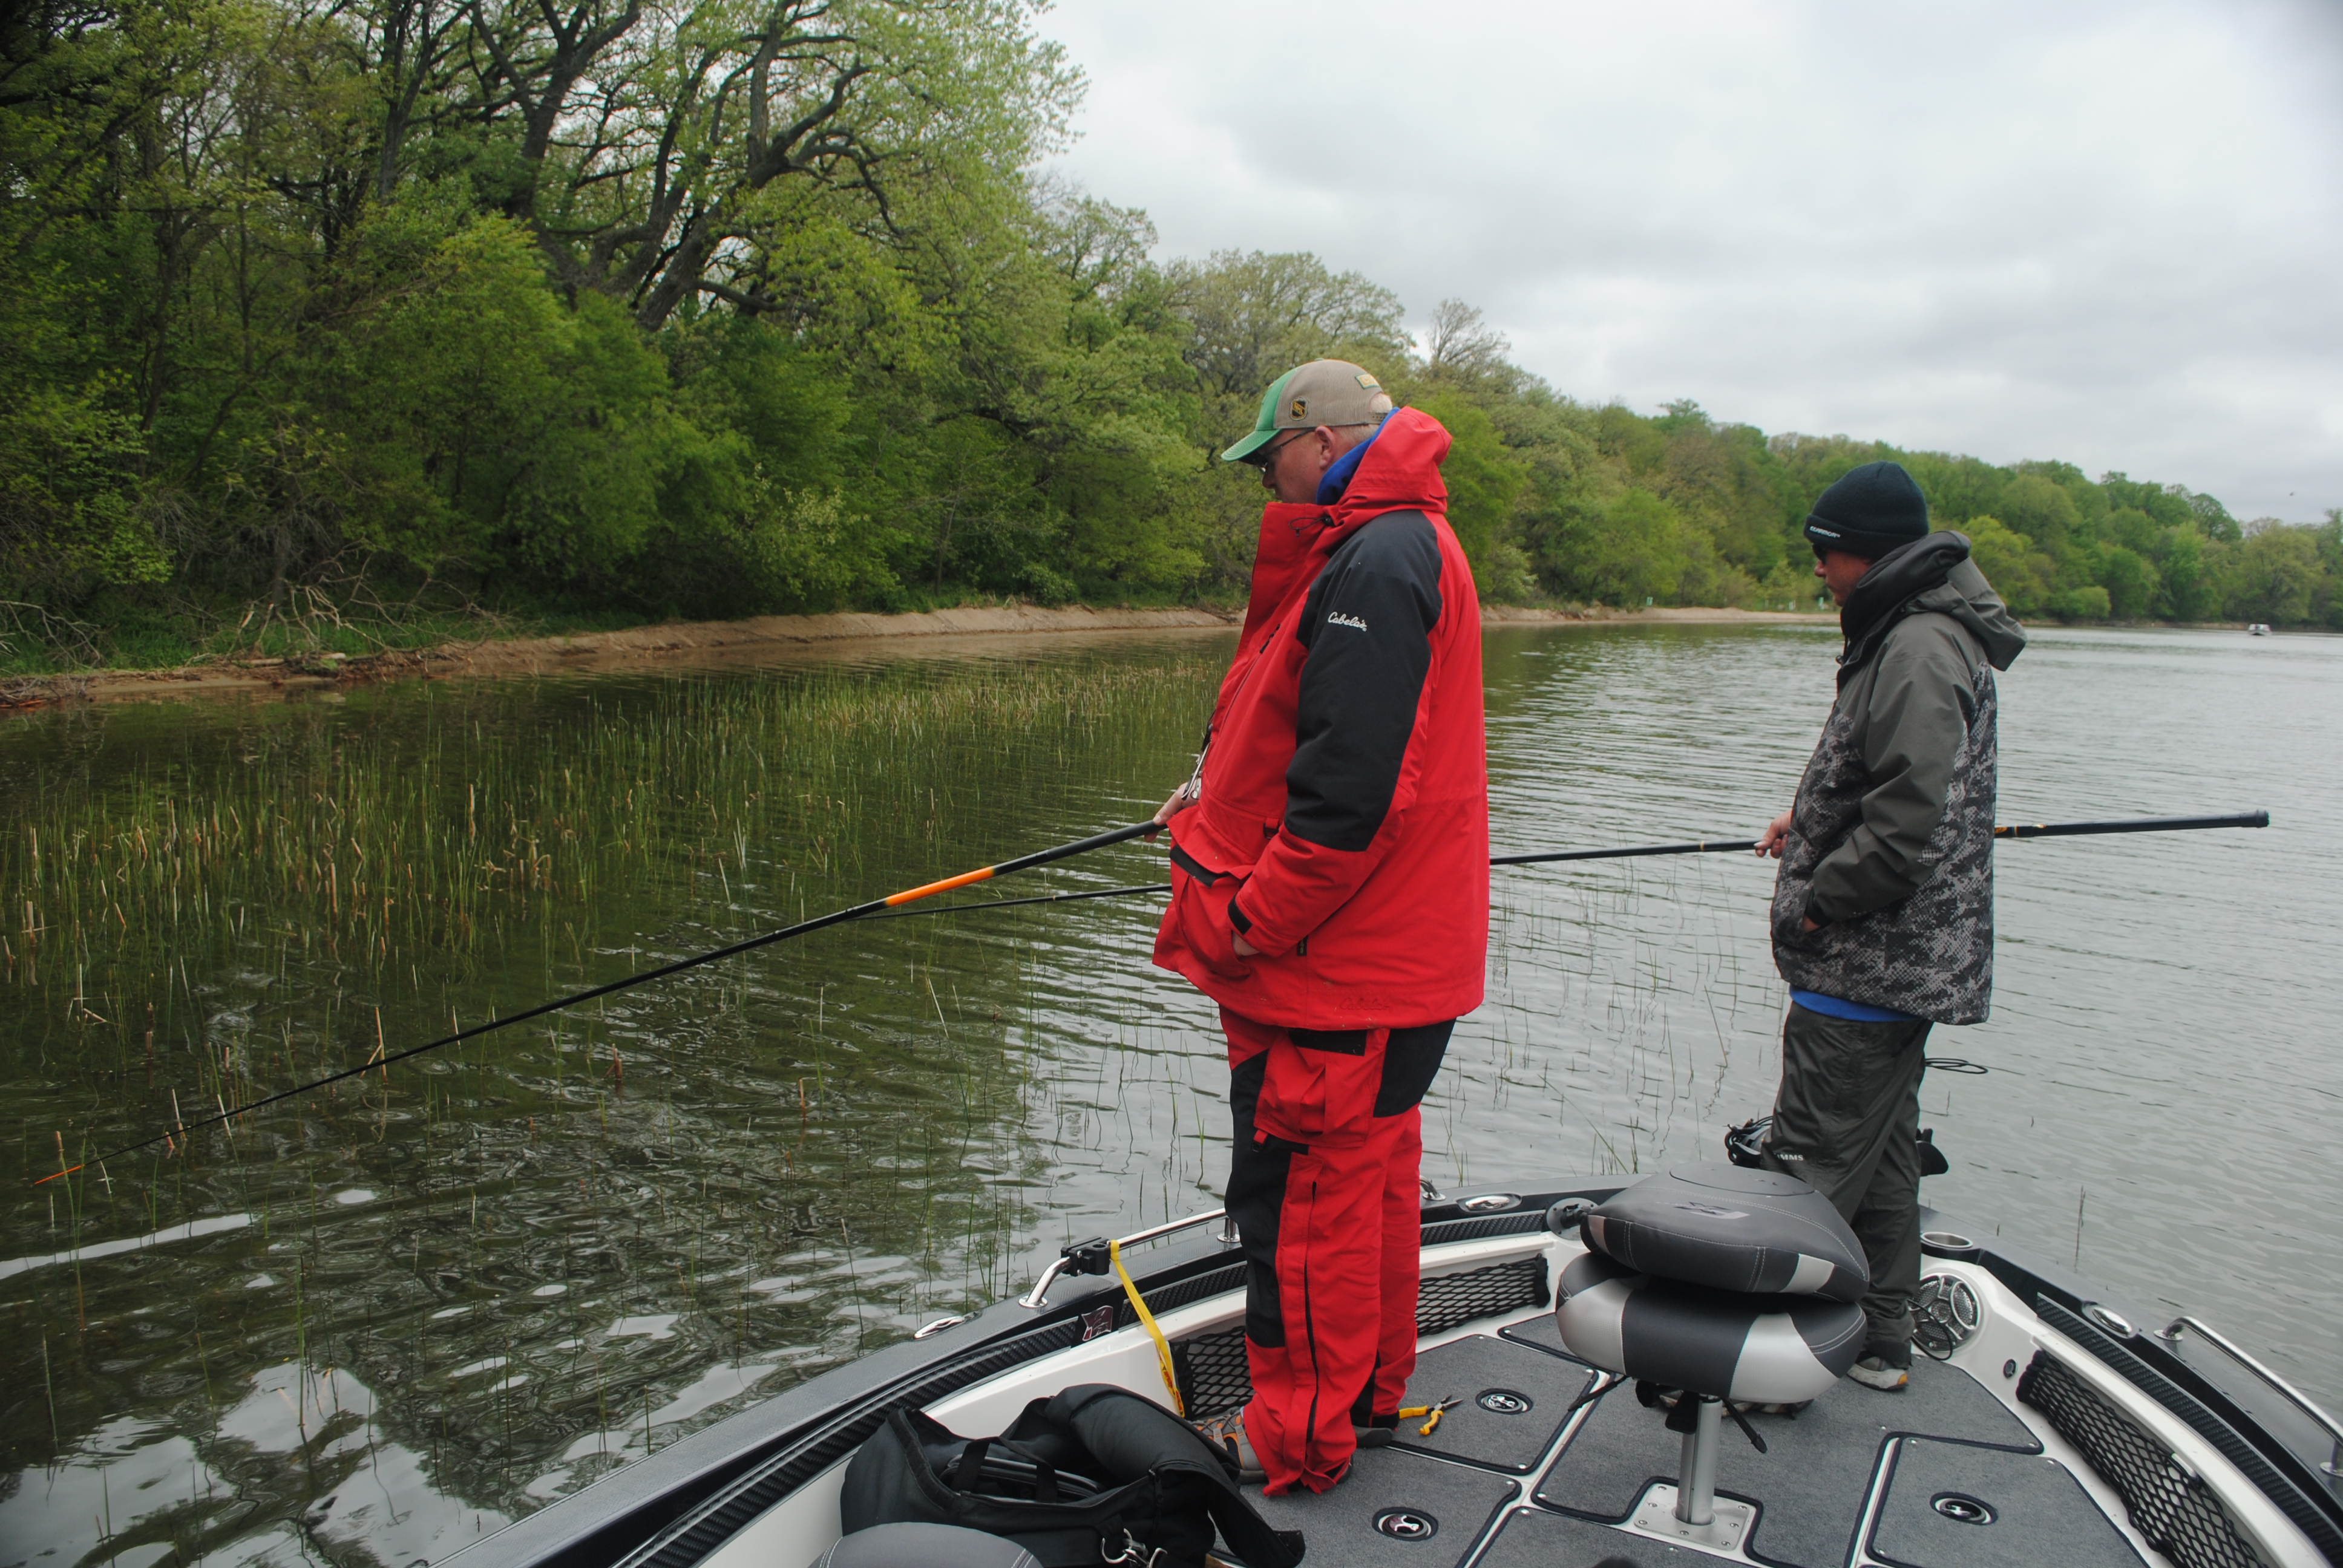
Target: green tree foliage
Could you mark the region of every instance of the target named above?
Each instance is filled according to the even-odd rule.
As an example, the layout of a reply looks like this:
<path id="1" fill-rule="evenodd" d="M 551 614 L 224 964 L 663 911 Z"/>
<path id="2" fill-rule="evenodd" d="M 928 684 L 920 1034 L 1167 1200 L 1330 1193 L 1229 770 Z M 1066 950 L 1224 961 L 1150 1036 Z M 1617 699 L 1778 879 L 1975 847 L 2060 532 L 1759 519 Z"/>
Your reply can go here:
<path id="1" fill-rule="evenodd" d="M 585 0 L 558 8 L 516 0 L 29 0 L 0 15 L 0 662 L 65 655 L 162 658 L 254 638 L 297 642 L 365 609 L 380 628 L 420 606 L 641 618 L 934 604 L 979 597 L 1154 602 L 1242 593 L 1262 495 L 1253 470 L 1217 463 L 1277 373 L 1320 355 L 1358 359 L 1451 429 L 1451 514 L 1485 596 L 1620 603 L 1813 603 L 1800 520 L 1818 491 L 1855 462 L 1901 458 L 2024 615 L 2343 623 L 2343 526 L 2240 525 L 2210 496 L 2047 462 L 2010 466 L 1720 423 L 1688 400 L 1649 413 L 1576 403 L 1521 370 L 1476 308 L 1443 300 L 1418 339 L 1391 291 L 1306 255 L 1234 251 L 1159 263 L 1147 217 L 1032 173 L 1065 136 L 1082 85 L 1025 0 Z"/>

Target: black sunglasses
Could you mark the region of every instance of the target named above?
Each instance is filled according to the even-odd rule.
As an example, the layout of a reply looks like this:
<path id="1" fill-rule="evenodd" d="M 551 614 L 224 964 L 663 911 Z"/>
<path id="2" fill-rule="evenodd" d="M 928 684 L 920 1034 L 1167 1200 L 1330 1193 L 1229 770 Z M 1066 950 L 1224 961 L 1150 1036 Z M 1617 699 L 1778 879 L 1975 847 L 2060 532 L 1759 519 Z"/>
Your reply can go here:
<path id="1" fill-rule="evenodd" d="M 1308 433 L 1305 429 L 1289 432 L 1285 439 L 1275 440 L 1261 448 L 1245 460 L 1259 468 L 1267 469 L 1278 453 L 1298 441 L 1302 436 Z"/>

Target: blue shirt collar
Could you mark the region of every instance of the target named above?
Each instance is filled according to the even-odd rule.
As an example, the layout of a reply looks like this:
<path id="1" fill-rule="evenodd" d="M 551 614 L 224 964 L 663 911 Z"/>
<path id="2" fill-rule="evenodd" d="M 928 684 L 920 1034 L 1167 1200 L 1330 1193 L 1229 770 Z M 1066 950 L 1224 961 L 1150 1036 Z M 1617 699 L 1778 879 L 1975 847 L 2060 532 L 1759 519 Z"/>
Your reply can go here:
<path id="1" fill-rule="evenodd" d="M 1322 477 L 1316 492 L 1316 504 L 1322 507 L 1331 507 L 1340 499 L 1367 451 L 1389 420 L 1387 414 L 1368 438 L 1346 452 L 1332 464 Z"/>

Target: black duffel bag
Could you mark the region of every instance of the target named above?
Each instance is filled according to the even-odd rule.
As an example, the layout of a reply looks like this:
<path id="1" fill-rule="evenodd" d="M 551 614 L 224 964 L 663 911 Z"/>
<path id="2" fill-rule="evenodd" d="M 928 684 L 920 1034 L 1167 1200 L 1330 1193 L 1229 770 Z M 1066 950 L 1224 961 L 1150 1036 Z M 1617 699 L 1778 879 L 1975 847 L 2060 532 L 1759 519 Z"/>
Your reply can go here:
<path id="1" fill-rule="evenodd" d="M 995 1438 L 964 1439 L 919 1411 L 897 1411 L 850 1461 L 841 1494 L 841 1523 L 847 1533 L 889 1523 L 930 1523 L 980 1531 L 1018 1542 L 1048 1568 L 1202 1568 L 1217 1532 L 1250 1568 L 1294 1568 L 1304 1555 L 1302 1534 L 1272 1528 L 1241 1493 L 1233 1463 L 1172 1412 L 1143 1396 L 1113 1385 L 1089 1383 L 1031 1402 L 1007 1432 Z"/>

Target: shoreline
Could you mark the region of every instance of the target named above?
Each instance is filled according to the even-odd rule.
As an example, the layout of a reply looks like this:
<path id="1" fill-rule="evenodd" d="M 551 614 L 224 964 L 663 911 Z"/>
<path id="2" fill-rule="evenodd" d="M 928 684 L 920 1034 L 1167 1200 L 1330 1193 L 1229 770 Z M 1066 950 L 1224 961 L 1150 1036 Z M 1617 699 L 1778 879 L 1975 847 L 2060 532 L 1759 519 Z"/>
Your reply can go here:
<path id="1" fill-rule="evenodd" d="M 1130 609 L 970 607 L 898 615 L 861 613 L 761 617 L 732 621 L 669 623 L 607 632 L 456 643 L 365 655 L 225 661 L 146 670 L 110 670 L 0 679 L 0 713 L 83 703 L 115 703 L 209 698 L 271 699 L 391 681 L 620 671 L 710 662 L 739 662 L 762 655 L 912 640 L 950 647 L 965 639 L 1234 630 L 1242 625 L 1242 612 L 1191 608 Z M 1828 624 L 1823 614 L 1694 607 L 1616 610 L 1483 606 L 1484 625 L 1715 624 Z"/>

